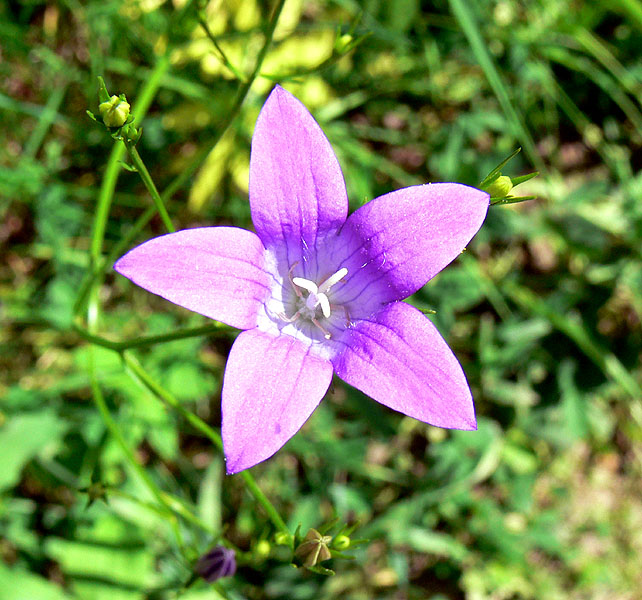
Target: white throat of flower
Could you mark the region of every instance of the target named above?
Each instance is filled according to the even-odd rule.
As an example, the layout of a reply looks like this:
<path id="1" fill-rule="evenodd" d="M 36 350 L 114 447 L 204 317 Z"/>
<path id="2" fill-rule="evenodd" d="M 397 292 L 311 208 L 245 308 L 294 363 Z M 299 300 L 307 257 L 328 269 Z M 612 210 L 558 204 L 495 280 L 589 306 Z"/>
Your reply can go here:
<path id="1" fill-rule="evenodd" d="M 294 322 L 300 317 L 310 321 L 323 332 L 326 339 L 330 339 L 331 335 L 329 331 L 320 323 L 317 317 L 317 311 L 320 307 L 323 318 L 329 319 L 332 313 L 332 307 L 328 294 L 331 288 L 348 274 L 348 269 L 344 267 L 321 282 L 318 286 L 314 281 L 300 277 L 292 277 L 292 272 L 297 263 L 290 268 L 290 281 L 299 301 L 297 311 L 290 317 L 285 317 L 286 322 Z M 307 291 L 307 297 L 304 297 L 302 290 Z"/>

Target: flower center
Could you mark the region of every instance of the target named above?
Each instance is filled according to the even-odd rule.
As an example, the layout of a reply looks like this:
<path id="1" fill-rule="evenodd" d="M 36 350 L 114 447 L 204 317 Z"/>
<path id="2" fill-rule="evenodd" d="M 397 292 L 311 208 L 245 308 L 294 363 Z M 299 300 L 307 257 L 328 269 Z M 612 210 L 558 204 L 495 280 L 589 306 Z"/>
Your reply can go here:
<path id="1" fill-rule="evenodd" d="M 335 273 L 323 280 L 318 286 L 314 281 L 300 277 L 292 277 L 292 271 L 296 265 L 295 263 L 290 270 L 290 281 L 297 298 L 296 304 L 297 308 L 296 312 L 290 317 L 286 317 L 286 321 L 293 322 L 300 317 L 310 321 L 323 332 L 326 339 L 330 339 L 331 335 L 329 331 L 320 323 L 319 319 L 321 316 L 326 319 L 330 318 L 333 307 L 330 302 L 328 294 L 333 286 L 344 278 L 348 274 L 348 269 L 344 267 L 340 269 Z M 320 308 L 321 315 L 317 314 Z"/>

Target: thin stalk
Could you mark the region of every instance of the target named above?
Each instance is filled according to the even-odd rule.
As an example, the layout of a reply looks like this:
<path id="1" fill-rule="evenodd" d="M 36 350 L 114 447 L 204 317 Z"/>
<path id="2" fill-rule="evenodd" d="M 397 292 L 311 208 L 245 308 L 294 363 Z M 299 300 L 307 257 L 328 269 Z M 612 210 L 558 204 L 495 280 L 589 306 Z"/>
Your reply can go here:
<path id="1" fill-rule="evenodd" d="M 90 347 L 89 356 L 89 371 L 90 381 L 94 402 L 108 431 L 120 446 L 128 462 L 138 476 L 160 505 L 172 515 L 172 526 L 180 542 L 181 536 L 176 519 L 177 514 L 187 521 L 199 527 L 210 534 L 215 534 L 212 530 L 189 510 L 179 499 L 161 490 L 138 461 L 133 450 L 128 444 L 118 425 L 112 416 L 107 405 L 97 380 L 95 369 L 94 349 Z"/>
<path id="2" fill-rule="evenodd" d="M 93 228 L 90 250 L 91 265 L 95 266 L 99 261 L 102 251 L 102 247 L 109 213 L 118 177 L 125 148 L 124 144 L 116 144 L 112 149 L 107 165 L 99 194 Z M 134 105 L 133 113 L 135 117 L 133 122 L 134 126 L 138 125 L 145 116 L 158 89 L 162 78 L 169 68 L 170 64 L 170 55 L 169 50 L 159 59 L 142 89 Z"/>
<path id="3" fill-rule="evenodd" d="M 140 337 L 132 340 L 118 341 L 114 341 L 94 334 L 80 325 L 76 323 L 73 326 L 73 330 L 86 340 L 94 344 L 120 353 L 131 348 L 138 348 L 194 337 L 214 335 L 218 337 L 222 337 L 235 330 L 219 323 L 210 324 L 198 327 L 181 329 L 165 334 Z"/>
<path id="4" fill-rule="evenodd" d="M 169 510 L 171 510 L 165 501 L 160 489 L 151 478 L 147 472 L 140 464 L 137 460 L 135 454 L 126 441 L 116 422 L 113 418 L 108 408 L 96 377 L 93 348 L 90 348 L 89 357 L 89 366 L 90 382 L 94 400 L 103 421 L 109 432 L 119 445 L 126 457 L 135 472 L 159 503 Z"/>
<path id="5" fill-rule="evenodd" d="M 147 169 L 134 144 L 129 140 L 124 140 L 123 142 L 129 154 L 133 164 L 136 169 L 153 200 L 156 208 L 166 228 L 169 232 L 175 232 L 176 230 L 166 209 L 163 201 Z"/>
<path id="6" fill-rule="evenodd" d="M 74 304 L 74 314 L 77 315 L 84 310 L 91 289 L 95 282 L 102 276 L 105 269 L 109 266 L 113 265 L 117 258 L 122 255 L 126 249 L 145 227 L 149 221 L 156 213 L 156 207 L 148 207 L 136 221 L 130 230 L 114 246 L 109 253 L 106 258 L 101 258 L 85 276 L 81 284 L 77 298 Z"/>
<path id="7" fill-rule="evenodd" d="M 199 23 L 205 32 L 206 35 L 210 40 L 218 52 L 221 61 L 234 75 L 240 82 L 245 82 L 245 77 L 243 73 L 233 65 L 211 31 L 205 18 L 200 13 L 199 18 Z"/>
<path id="8" fill-rule="evenodd" d="M 574 38 L 583 48 L 604 66 L 606 70 L 614 76 L 623 88 L 633 95 L 637 99 L 638 103 L 642 103 L 642 96 L 640 88 L 635 78 L 617 59 L 609 49 L 605 42 L 586 28 L 579 26 L 574 32 Z"/>
<path id="9" fill-rule="evenodd" d="M 262 491 L 254 478 L 248 470 L 243 470 L 240 474 L 248 488 L 248 489 L 255 499 L 265 510 L 275 527 L 288 536 L 288 540 L 291 546 L 293 543 L 293 538 L 287 526 L 276 509 Z"/>
<path id="10" fill-rule="evenodd" d="M 223 454 L 223 443 L 220 434 L 192 412 L 185 409 L 182 405 L 172 394 L 162 387 L 147 373 L 136 359 L 128 353 L 123 353 L 123 359 L 131 374 L 148 389 L 177 412 L 197 430 L 210 439 L 219 451 Z M 246 470 L 240 473 L 253 497 L 261 505 L 276 528 L 287 535 L 291 540 L 291 535 L 287 526 L 276 509 L 259 487 L 250 472 Z"/>

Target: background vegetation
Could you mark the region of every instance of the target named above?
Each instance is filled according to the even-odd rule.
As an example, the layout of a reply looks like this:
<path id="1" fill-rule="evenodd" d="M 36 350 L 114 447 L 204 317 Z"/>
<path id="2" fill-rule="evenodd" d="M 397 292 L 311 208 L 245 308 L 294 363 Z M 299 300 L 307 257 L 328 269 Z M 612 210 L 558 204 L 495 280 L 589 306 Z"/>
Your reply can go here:
<path id="1" fill-rule="evenodd" d="M 253 0 L 211 0 L 204 8 L 205 22 L 229 62 L 228 67 L 198 21 L 197 4 L 162 0 L 27 2 L 0 3 L 0 315 L 0 598 L 10 600 L 213 598 L 493 599 L 642 599 L 642 391 L 642 242 L 642 63 L 641 56 L 642 4 L 637 0 L 604 2 L 559 1 L 286 0 L 272 36 L 276 3 Z M 85 111 L 97 109 L 97 75 L 104 76 L 111 93 L 125 93 L 144 132 L 138 147 L 176 225 L 250 224 L 247 197 L 249 145 L 257 113 L 274 82 L 281 82 L 309 106 L 327 133 L 343 166 L 353 208 L 391 189 L 429 181 L 455 181 L 475 185 L 519 145 L 524 151 L 503 170 L 513 176 L 537 169 L 542 174 L 516 190 L 538 200 L 492 208 L 483 229 L 463 255 L 412 299 L 418 307 L 437 311 L 431 317 L 459 356 L 473 389 L 480 425 L 478 433 L 441 431 L 386 410 L 338 381 L 304 429 L 280 453 L 251 472 L 289 526 L 318 527 L 332 518 L 362 523 L 354 535 L 371 541 L 353 550 L 356 560 L 323 563 L 338 573 L 333 578 L 290 567 L 288 549 L 274 544 L 275 528 L 241 476 L 225 477 L 221 455 L 194 417 L 218 428 L 222 371 L 234 335 L 139 289 L 111 271 L 111 260 L 129 247 L 166 231 L 138 174 L 121 168 L 126 154 Z M 183 590 L 197 556 L 213 544 L 219 531 L 241 551 L 238 575 L 212 586 L 200 581 Z M 162 343 L 147 337 L 202 327 L 207 334 Z"/>

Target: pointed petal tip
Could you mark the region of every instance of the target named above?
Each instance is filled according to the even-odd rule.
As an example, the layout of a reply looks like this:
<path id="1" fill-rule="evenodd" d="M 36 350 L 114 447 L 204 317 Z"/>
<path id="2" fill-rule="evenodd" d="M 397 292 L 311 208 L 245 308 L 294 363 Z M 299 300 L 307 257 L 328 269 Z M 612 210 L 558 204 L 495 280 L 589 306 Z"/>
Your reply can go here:
<path id="1" fill-rule="evenodd" d="M 127 269 L 127 263 L 126 259 L 127 255 L 124 255 L 116 261 L 113 265 L 113 269 L 118 273 L 123 276 L 127 277 L 126 273 Z"/>
<path id="2" fill-rule="evenodd" d="M 231 464 L 226 457 L 225 459 L 226 475 L 230 476 L 233 475 L 237 474 L 243 470 L 245 470 L 237 465 L 232 466 Z"/>
<path id="3" fill-rule="evenodd" d="M 264 106 L 280 100 L 289 101 L 297 105 L 301 103 L 296 97 L 280 85 L 276 84 L 269 94 L 265 102 Z"/>
<path id="4" fill-rule="evenodd" d="M 332 364 L 327 360 L 316 357 L 305 344 L 289 336 L 273 336 L 256 329 L 241 332 L 232 347 L 225 370 L 222 394 L 222 437 L 227 473 L 232 474 L 240 472 L 272 457 L 305 423 L 326 393 L 332 378 Z"/>
<path id="5" fill-rule="evenodd" d="M 226 445 L 224 439 L 224 458 L 226 473 L 229 476 L 238 474 L 257 465 L 271 457 L 276 451 L 271 455 L 261 458 L 249 457 L 242 452 L 234 452 L 236 447 L 229 443 Z"/>
<path id="6" fill-rule="evenodd" d="M 463 431 L 477 431 L 478 429 L 477 421 L 475 416 L 473 414 L 473 416 L 471 420 L 465 419 L 467 420 L 463 422 L 461 426 L 457 427 L 457 429 L 461 429 Z"/>

